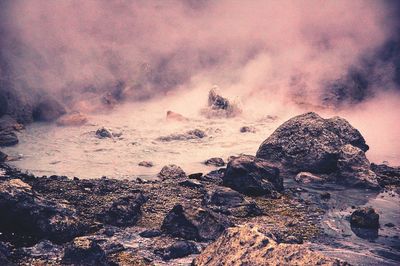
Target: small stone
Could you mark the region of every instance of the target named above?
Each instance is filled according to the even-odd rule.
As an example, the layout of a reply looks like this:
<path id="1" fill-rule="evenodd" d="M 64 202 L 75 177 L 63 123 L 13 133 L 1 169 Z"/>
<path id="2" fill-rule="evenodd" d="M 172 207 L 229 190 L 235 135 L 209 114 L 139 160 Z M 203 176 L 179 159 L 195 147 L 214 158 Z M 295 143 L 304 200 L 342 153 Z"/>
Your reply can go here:
<path id="1" fill-rule="evenodd" d="M 250 126 L 244 126 L 240 128 L 240 132 L 243 133 L 255 133 L 256 131 L 256 129 L 254 127 Z"/>
<path id="2" fill-rule="evenodd" d="M 137 164 L 140 166 L 147 167 L 149 168 L 154 166 L 153 162 L 149 161 L 142 161 Z"/>
<path id="3" fill-rule="evenodd" d="M 112 132 L 108 129 L 104 127 L 103 127 L 99 129 L 95 133 L 97 137 L 102 139 L 105 138 L 111 138 L 113 137 Z"/>

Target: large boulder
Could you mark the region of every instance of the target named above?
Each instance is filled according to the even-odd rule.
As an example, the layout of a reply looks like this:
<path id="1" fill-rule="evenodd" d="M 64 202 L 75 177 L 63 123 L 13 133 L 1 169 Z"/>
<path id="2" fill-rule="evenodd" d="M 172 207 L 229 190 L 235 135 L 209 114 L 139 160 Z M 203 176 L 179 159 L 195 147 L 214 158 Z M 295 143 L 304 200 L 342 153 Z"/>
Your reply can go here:
<path id="1" fill-rule="evenodd" d="M 63 115 L 66 114 L 66 110 L 63 105 L 62 105 L 52 97 L 44 97 L 35 107 L 32 114 L 34 121 L 38 121 L 49 122 L 53 121 L 57 119 Z"/>
<path id="2" fill-rule="evenodd" d="M 238 265 L 252 265 L 256 266 L 260 265 L 348 265 L 338 260 L 329 258 L 318 252 L 312 251 L 302 245 L 296 244 L 289 244 L 277 243 L 271 235 L 263 232 L 259 227 L 246 225 L 241 227 L 230 228 L 225 231 L 221 237 L 211 244 L 193 261 L 193 265 L 197 266 Z"/>
<path id="3" fill-rule="evenodd" d="M 376 174 L 370 169 L 370 163 L 366 157 L 364 152 L 360 149 L 351 145 L 352 144 L 347 144 L 342 147 L 340 151 L 337 163 L 338 173 L 338 182 L 351 186 L 362 187 L 379 188 Z"/>
<path id="4" fill-rule="evenodd" d="M 222 216 L 201 208 L 185 207 L 179 204 L 174 206 L 172 210 L 168 212 L 162 223 L 161 229 L 166 233 L 172 236 L 190 240 L 203 241 L 214 240 L 221 235 L 221 234 L 227 227 L 233 225 Z"/>
<path id="5" fill-rule="evenodd" d="M 228 215 L 232 215 L 238 217 L 244 217 L 260 215 L 262 213 L 261 209 L 257 206 L 255 202 L 250 202 L 243 197 L 243 195 L 236 191 L 226 187 L 216 187 L 216 188 L 208 190 L 205 195 L 203 202 L 204 205 L 216 212 L 222 213 Z"/>
<path id="6" fill-rule="evenodd" d="M 261 195 L 272 196 L 277 192 L 281 192 L 283 189 L 283 180 L 279 173 L 279 169 L 267 161 L 250 155 L 241 155 L 241 156 L 232 158 L 228 164 L 223 179 L 223 185 L 231 188 L 246 195 L 255 196 Z"/>
<path id="7" fill-rule="evenodd" d="M 84 231 L 85 227 L 79 222 L 75 210 L 65 204 L 57 203 L 42 198 L 38 193 L 34 192 L 30 186 L 19 179 L 12 179 L 0 183 L 0 231 L 4 234 L 9 234 L 17 238 L 25 239 L 34 242 L 40 239 L 48 239 L 57 242 L 64 242 L 70 240 Z"/>
<path id="8" fill-rule="evenodd" d="M 203 130 L 197 129 L 193 129 L 195 130 L 190 130 L 184 133 L 176 133 L 165 136 L 162 136 L 156 139 L 159 141 L 167 142 L 174 141 L 183 141 L 190 140 L 201 139 L 207 136 L 207 135 Z"/>
<path id="9" fill-rule="evenodd" d="M 324 119 L 314 112 L 310 112 L 291 118 L 280 126 L 262 143 L 257 152 L 256 156 L 274 162 L 282 164 L 284 168 L 292 172 L 297 173 L 303 171 L 315 173 L 330 173 L 335 171 L 337 159 L 341 149 L 345 144 L 350 144 L 366 152 L 369 148 L 363 137 L 358 130 L 351 126 L 349 122 L 344 119 L 339 117 L 335 117 L 328 119 Z"/>
<path id="10" fill-rule="evenodd" d="M 359 208 L 352 213 L 350 217 L 350 222 L 351 226 L 361 228 L 375 229 L 379 228 L 379 214 L 377 214 L 373 208 L 369 207 L 365 207 L 363 208 Z"/>

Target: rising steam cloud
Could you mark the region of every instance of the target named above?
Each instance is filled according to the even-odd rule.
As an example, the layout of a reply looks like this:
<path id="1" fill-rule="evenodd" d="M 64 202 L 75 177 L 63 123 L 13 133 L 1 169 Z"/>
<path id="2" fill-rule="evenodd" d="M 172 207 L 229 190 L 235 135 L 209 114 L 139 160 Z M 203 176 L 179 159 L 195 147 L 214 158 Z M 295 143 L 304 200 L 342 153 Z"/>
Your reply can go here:
<path id="1" fill-rule="evenodd" d="M 394 60 L 383 60 L 379 55 L 398 30 L 395 6 L 392 2 L 378 1 L 324 1 L 318 0 L 296 1 L 243 1 L 227 0 L 213 1 L 203 0 L 171 1 L 77 1 L 73 0 L 57 1 L 1 1 L 1 79 L 11 79 L 25 89 L 39 88 L 67 98 L 92 88 L 99 91 L 122 86 L 121 97 L 139 99 L 165 95 L 169 91 L 179 88 L 186 89 L 202 87 L 206 92 L 211 84 L 217 84 L 225 90 L 242 97 L 269 97 L 278 95 L 295 101 L 319 104 L 324 100 L 345 97 L 363 99 L 367 91 L 395 89 L 396 67 Z"/>

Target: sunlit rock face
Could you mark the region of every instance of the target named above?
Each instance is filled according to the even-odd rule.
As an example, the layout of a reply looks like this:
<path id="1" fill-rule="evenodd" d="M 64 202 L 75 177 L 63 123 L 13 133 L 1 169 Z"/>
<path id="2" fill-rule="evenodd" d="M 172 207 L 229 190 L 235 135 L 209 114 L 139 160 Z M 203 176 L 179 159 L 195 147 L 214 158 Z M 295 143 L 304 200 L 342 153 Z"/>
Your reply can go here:
<path id="1" fill-rule="evenodd" d="M 344 145 L 349 144 L 359 148 L 364 152 L 369 149 L 363 137 L 358 130 L 351 126 L 349 122 L 337 116 L 326 120 L 315 113 L 311 112 L 291 118 L 280 126 L 262 143 L 257 152 L 257 157 L 281 164 L 288 170 L 297 173 L 302 171 L 306 171 L 314 173 L 330 173 L 336 170 L 336 164 L 340 150 Z"/>

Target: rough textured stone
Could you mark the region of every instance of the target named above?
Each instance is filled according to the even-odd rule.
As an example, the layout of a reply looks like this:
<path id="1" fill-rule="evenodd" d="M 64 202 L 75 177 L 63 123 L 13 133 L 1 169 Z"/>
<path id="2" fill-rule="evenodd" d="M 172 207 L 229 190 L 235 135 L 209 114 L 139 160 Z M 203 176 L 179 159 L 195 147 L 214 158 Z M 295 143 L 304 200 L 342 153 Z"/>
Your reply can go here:
<path id="1" fill-rule="evenodd" d="M 186 177 L 186 173 L 182 170 L 182 168 L 176 165 L 172 164 L 163 167 L 158 175 L 158 177 L 162 178 L 163 179 L 171 179 L 184 178 Z"/>
<path id="2" fill-rule="evenodd" d="M 376 164 L 372 163 L 371 166 L 371 170 L 375 172 L 377 176 L 379 184 L 382 186 L 391 185 L 400 185 L 400 167 L 391 167 L 387 165 L 383 164 Z"/>
<path id="3" fill-rule="evenodd" d="M 377 214 L 373 208 L 369 207 L 364 207 L 366 208 L 359 208 L 352 213 L 350 219 L 351 226 L 362 228 L 367 228 L 374 229 L 379 228 L 379 214 Z"/>
<path id="4" fill-rule="evenodd" d="M 214 157 L 209 159 L 204 162 L 205 165 L 211 165 L 219 167 L 221 167 L 225 165 L 225 163 L 223 159 L 218 157 Z"/>
<path id="5" fill-rule="evenodd" d="M 250 126 L 244 126 L 240 128 L 240 132 L 243 133 L 255 133 L 256 131 L 256 129 L 254 127 Z"/>
<path id="6" fill-rule="evenodd" d="M 216 239 L 231 223 L 226 220 L 221 216 L 206 210 L 198 208 L 184 207 L 178 204 L 174 206 L 172 210 L 168 212 L 162 224 L 161 229 L 166 233 L 172 236 L 190 240 L 196 240 L 207 241 Z"/>
<path id="7" fill-rule="evenodd" d="M 105 138 L 112 138 L 113 136 L 112 131 L 104 127 L 103 127 L 99 129 L 95 133 L 97 137 L 102 139 Z"/>
<path id="8" fill-rule="evenodd" d="M 156 248 L 155 253 L 158 255 L 164 260 L 170 260 L 172 259 L 185 257 L 191 254 L 196 254 L 200 253 L 195 243 L 194 243 L 190 241 L 179 241 L 165 248 L 157 249 Z"/>
<path id="9" fill-rule="evenodd" d="M 329 258 L 317 252 L 311 251 L 302 245 L 296 244 L 280 244 L 275 241 L 272 236 L 264 233 L 259 227 L 243 226 L 227 229 L 221 237 L 211 244 L 193 261 L 193 265 L 197 266 L 238 265 L 252 265 L 256 266 L 260 265 L 346 265 L 345 263 L 335 259 Z"/>
<path id="10" fill-rule="evenodd" d="M 202 110 L 202 114 L 209 118 L 216 117 L 233 117 L 241 113 L 241 111 L 239 107 L 235 104 L 231 102 L 227 99 L 219 95 L 217 91 L 218 89 L 219 88 L 215 87 L 210 90 L 208 97 L 208 108 L 206 108 Z"/>
<path id="11" fill-rule="evenodd" d="M 164 136 L 157 138 L 157 140 L 165 142 L 174 141 L 181 141 L 197 139 L 201 139 L 207 136 L 207 134 L 203 131 L 199 129 L 193 129 L 195 130 L 190 130 L 183 134 L 177 133 L 166 136 Z"/>
<path id="12" fill-rule="evenodd" d="M 283 190 L 283 180 L 279 174 L 279 169 L 270 164 L 268 161 L 247 155 L 243 155 L 234 158 L 228 163 L 226 171 L 223 177 L 223 185 L 247 195 L 272 195 Z"/>
<path id="13" fill-rule="evenodd" d="M 376 174 L 370 169 L 370 163 L 366 157 L 364 152 L 360 149 L 349 144 L 342 146 L 340 151 L 337 163 L 338 173 L 338 182 L 353 186 L 362 187 L 366 187 L 377 188 L 379 187 Z"/>
<path id="14" fill-rule="evenodd" d="M 336 163 L 340 150 L 344 145 L 349 144 L 359 148 L 365 152 L 369 148 L 360 132 L 349 124 L 345 119 L 339 117 L 335 117 L 328 119 L 324 119 L 315 113 L 311 112 L 291 118 L 280 126 L 262 143 L 257 152 L 257 157 L 266 159 L 283 165 L 285 169 L 289 170 L 296 173 L 303 171 L 315 173 L 330 173 L 336 170 Z"/>

